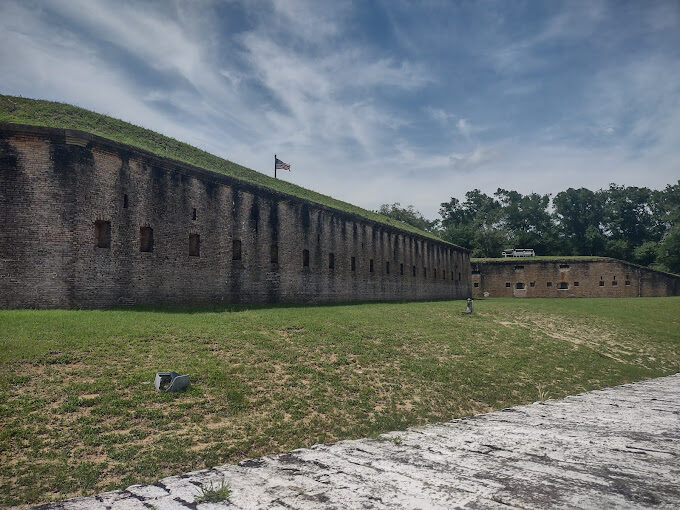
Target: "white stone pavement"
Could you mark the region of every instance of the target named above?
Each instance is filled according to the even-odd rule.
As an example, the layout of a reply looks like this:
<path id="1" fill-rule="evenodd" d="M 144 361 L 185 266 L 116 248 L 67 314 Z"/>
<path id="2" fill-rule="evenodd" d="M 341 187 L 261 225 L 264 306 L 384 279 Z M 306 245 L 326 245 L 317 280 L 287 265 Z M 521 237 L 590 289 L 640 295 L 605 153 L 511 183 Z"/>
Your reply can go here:
<path id="1" fill-rule="evenodd" d="M 223 508 L 253 509 L 366 508 L 537 508 L 680 508 L 680 374 L 500 411 L 465 419 L 386 434 L 386 440 L 361 439 L 322 445 L 163 479 L 151 486 L 132 486 L 124 490 L 42 506 L 51 510 L 144 509 L 154 508 L 161 510 L 193 508 L 199 510 Z M 232 488 L 229 500 L 216 504 L 195 504 L 200 487 L 224 482 Z"/>

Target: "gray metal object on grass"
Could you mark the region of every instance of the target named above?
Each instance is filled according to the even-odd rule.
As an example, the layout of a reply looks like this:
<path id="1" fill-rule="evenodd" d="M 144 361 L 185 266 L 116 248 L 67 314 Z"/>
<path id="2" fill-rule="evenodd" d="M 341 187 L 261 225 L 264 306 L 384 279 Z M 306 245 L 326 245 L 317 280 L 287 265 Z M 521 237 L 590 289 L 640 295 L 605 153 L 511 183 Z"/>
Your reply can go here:
<path id="1" fill-rule="evenodd" d="M 185 390 L 189 384 L 189 375 L 182 375 L 176 372 L 172 371 L 170 372 L 157 372 L 155 379 L 155 387 L 157 391 L 164 392 L 176 392 Z"/>

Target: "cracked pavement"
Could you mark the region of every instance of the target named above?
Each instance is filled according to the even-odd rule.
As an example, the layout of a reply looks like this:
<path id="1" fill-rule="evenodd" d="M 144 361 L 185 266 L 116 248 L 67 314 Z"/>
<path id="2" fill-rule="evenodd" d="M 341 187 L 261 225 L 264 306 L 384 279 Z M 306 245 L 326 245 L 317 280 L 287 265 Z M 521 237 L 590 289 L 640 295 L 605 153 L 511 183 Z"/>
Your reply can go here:
<path id="1" fill-rule="evenodd" d="M 505 508 L 680 508 L 680 373 L 671 376 L 498 411 L 487 414 L 386 434 L 379 439 L 351 440 L 308 448 L 166 478 L 152 485 L 135 485 L 123 490 L 36 507 L 44 510 L 155 509 L 162 510 L 235 508 L 239 509 L 452 508 L 486 509 Z M 218 503 L 195 503 L 201 488 L 224 483 L 232 489 L 228 500 Z"/>

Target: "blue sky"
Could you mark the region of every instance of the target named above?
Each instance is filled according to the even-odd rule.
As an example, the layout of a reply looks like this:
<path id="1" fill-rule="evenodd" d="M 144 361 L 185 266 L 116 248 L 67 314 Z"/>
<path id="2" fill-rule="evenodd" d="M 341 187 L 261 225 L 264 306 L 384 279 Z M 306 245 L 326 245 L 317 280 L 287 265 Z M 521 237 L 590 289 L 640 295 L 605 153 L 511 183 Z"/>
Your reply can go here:
<path id="1" fill-rule="evenodd" d="M 247 1 L 145 2 L 83 0 L 0 0 L 0 92 L 68 102 L 154 129 L 260 171 L 272 173 L 274 152 L 294 167 L 283 177 L 304 186 L 374 210 L 382 203 L 412 204 L 430 218 L 436 216 L 440 203 L 476 187 L 490 194 L 499 187 L 523 192 L 555 193 L 570 187 L 601 188 L 612 182 L 661 188 L 680 179 L 680 1 L 621 2 L 578 1 L 436 2 Z"/>

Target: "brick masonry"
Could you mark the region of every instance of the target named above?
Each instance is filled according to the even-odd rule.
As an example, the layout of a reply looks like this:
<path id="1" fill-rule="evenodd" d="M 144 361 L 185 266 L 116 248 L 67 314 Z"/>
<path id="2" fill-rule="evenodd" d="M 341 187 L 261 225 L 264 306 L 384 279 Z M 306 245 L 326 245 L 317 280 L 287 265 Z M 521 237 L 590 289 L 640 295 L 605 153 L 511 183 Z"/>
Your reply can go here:
<path id="1" fill-rule="evenodd" d="M 0 308 L 41 308 L 100 307 L 137 304 L 176 305 L 289 302 L 333 302 L 467 297 L 471 291 L 468 250 L 276 191 L 165 158 L 83 132 L 0 123 Z"/>
<path id="2" fill-rule="evenodd" d="M 495 260 L 471 260 L 473 297 L 640 297 L 675 296 L 680 295 L 680 276 L 653 270 L 645 267 L 610 258 L 582 259 L 566 257 L 558 260 L 545 260 L 526 258 L 511 258 Z"/>

